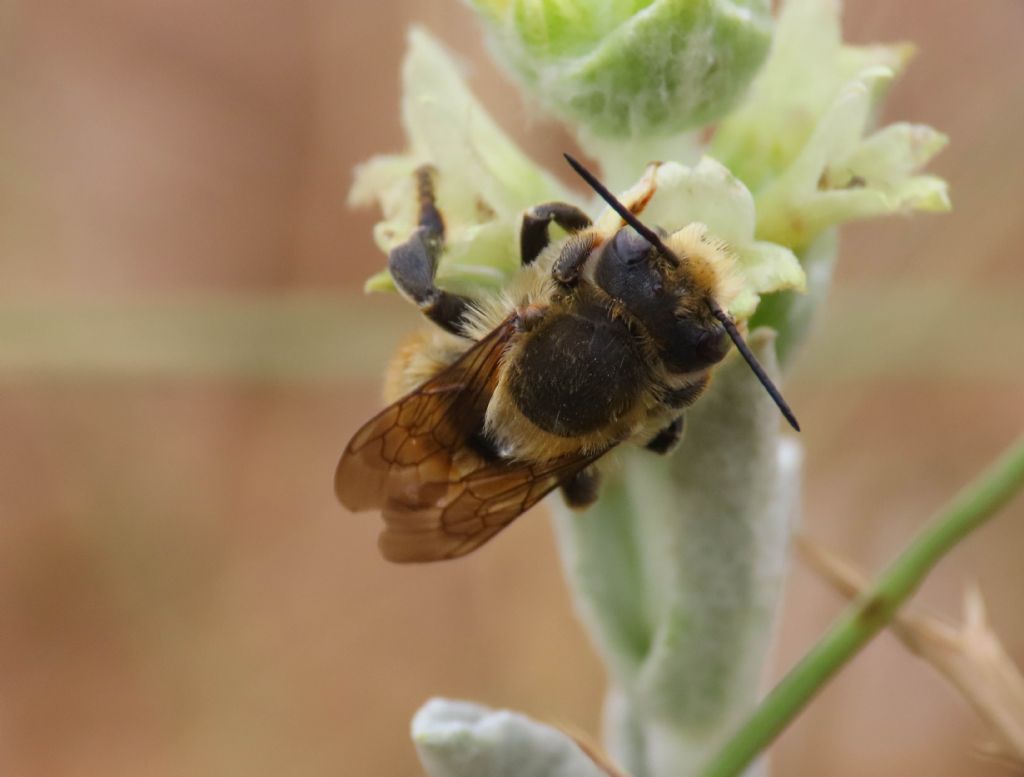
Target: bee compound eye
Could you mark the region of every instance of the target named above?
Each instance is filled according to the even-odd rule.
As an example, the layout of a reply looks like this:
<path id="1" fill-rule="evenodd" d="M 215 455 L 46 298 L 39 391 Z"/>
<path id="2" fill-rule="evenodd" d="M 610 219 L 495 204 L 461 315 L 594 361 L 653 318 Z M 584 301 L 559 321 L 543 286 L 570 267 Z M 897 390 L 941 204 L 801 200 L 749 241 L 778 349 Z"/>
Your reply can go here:
<path id="1" fill-rule="evenodd" d="M 627 227 L 623 227 L 615 236 L 613 240 L 614 249 L 621 261 L 628 267 L 634 267 L 645 261 L 652 248 L 645 238 Z"/>
<path id="2" fill-rule="evenodd" d="M 724 329 L 719 328 L 703 332 L 698 339 L 696 346 L 697 355 L 703 360 L 710 364 L 720 362 L 728 352 L 730 345 L 730 340 Z"/>

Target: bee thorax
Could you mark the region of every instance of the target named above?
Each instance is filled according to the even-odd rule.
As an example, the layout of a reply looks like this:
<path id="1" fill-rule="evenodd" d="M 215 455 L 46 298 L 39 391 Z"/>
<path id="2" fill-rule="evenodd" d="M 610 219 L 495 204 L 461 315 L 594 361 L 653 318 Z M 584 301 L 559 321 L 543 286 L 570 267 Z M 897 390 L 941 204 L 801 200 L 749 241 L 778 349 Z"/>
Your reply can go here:
<path id="1" fill-rule="evenodd" d="M 642 355 L 624 323 L 599 314 L 564 313 L 547 319 L 525 338 L 509 363 L 506 385 L 509 398 L 526 418 L 542 431 L 561 437 L 578 437 L 598 432 L 630 413 L 642 391 L 646 369 Z"/>

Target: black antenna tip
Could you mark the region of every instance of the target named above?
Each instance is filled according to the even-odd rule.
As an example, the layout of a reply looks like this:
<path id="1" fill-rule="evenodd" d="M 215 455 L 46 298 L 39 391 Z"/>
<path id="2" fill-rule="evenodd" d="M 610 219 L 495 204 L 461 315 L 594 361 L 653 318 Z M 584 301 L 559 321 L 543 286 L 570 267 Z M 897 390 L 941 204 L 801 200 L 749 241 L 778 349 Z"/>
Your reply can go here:
<path id="1" fill-rule="evenodd" d="M 797 432 L 802 432 L 798 421 L 795 416 L 787 406 L 783 411 L 784 416 L 789 423 L 792 428 Z"/>

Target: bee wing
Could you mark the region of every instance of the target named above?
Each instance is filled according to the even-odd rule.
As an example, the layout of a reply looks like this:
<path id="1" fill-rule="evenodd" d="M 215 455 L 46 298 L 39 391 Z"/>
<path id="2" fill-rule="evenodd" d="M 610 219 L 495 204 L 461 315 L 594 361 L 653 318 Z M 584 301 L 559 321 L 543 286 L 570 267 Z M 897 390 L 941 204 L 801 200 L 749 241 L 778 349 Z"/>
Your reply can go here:
<path id="1" fill-rule="evenodd" d="M 467 554 L 489 540 L 554 489 L 566 478 L 581 470 L 598 457 L 567 456 L 554 461 L 542 462 L 481 463 L 479 469 L 467 476 L 449 481 L 441 498 L 433 501 L 409 504 L 399 499 L 390 500 L 382 512 L 386 527 L 378 540 L 384 558 L 397 562 L 430 561 L 454 558 Z"/>
<path id="2" fill-rule="evenodd" d="M 500 362 L 514 329 L 511 315 L 486 337 L 475 344 L 455 362 L 409 394 L 387 407 L 363 426 L 352 438 L 341 458 L 335 476 L 336 493 L 344 506 L 353 511 L 383 509 L 389 500 L 406 491 L 411 500 L 429 484 L 445 483 L 458 453 L 481 428 L 488 403 L 497 383 Z"/>
<path id="3" fill-rule="evenodd" d="M 505 461 L 486 456 L 475 449 L 471 440 L 482 429 L 486 408 L 497 383 L 501 360 L 515 328 L 515 313 L 460 358 L 421 387 L 383 410 L 356 433 L 340 459 L 335 478 L 336 493 L 344 506 L 353 511 L 380 509 L 386 525 L 380 537 L 380 548 L 386 559 L 401 562 L 441 560 L 461 556 L 481 545 L 570 476 L 586 467 L 600 455 L 572 455 L 545 462 Z"/>

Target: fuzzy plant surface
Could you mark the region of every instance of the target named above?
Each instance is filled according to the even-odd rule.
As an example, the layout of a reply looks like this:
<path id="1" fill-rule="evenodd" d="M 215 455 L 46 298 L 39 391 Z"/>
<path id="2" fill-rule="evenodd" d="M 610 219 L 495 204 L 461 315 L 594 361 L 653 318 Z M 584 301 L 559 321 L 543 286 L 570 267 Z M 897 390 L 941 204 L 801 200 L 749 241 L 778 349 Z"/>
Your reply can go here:
<path id="1" fill-rule="evenodd" d="M 826 295 L 837 252 L 836 227 L 853 219 L 950 208 L 944 181 L 919 172 L 946 140 L 930 127 L 905 123 L 875 126 L 881 99 L 910 56 L 908 45 L 847 46 L 841 41 L 839 0 L 788 0 L 774 19 L 765 0 L 471 0 L 493 42 L 493 49 L 529 100 L 566 121 L 609 184 L 620 191 L 639 180 L 648 162 L 658 159 L 657 189 L 643 219 L 671 231 L 698 221 L 736 257 L 743 288 L 728 311 L 749 331 L 750 346 L 777 382 Z M 581 516 L 550 499 L 565 573 L 579 613 L 607 667 L 611 685 L 605 711 L 605 745 L 618 769 L 634 777 L 697 776 L 756 703 L 774 628 L 799 502 L 802 449 L 794 435 L 781 429 L 779 412 L 744 362 L 733 352 L 717 370 L 710 389 L 688 413 L 685 440 L 672 456 L 661 458 L 639 450 L 618 451 L 597 503 Z M 499 292 L 518 271 L 518 233 L 524 209 L 551 200 L 572 202 L 598 218 L 606 211 L 593 196 L 582 197 L 523 154 L 477 101 L 451 55 L 425 29 L 413 28 L 402 70 L 402 119 L 409 144 L 403 152 L 373 158 L 358 168 L 350 201 L 381 207 L 375 240 L 384 253 L 406 239 L 417 225 L 413 170 L 426 163 L 437 169 L 437 204 L 445 215 L 447 248 L 437 267 L 440 287 L 483 295 Z M 415 717 L 412 735 L 430 777 L 525 775 L 585 776 L 612 773 L 563 732 L 515 714 L 437 698 Z M 395 289 L 386 270 L 367 280 L 369 292 Z"/>

